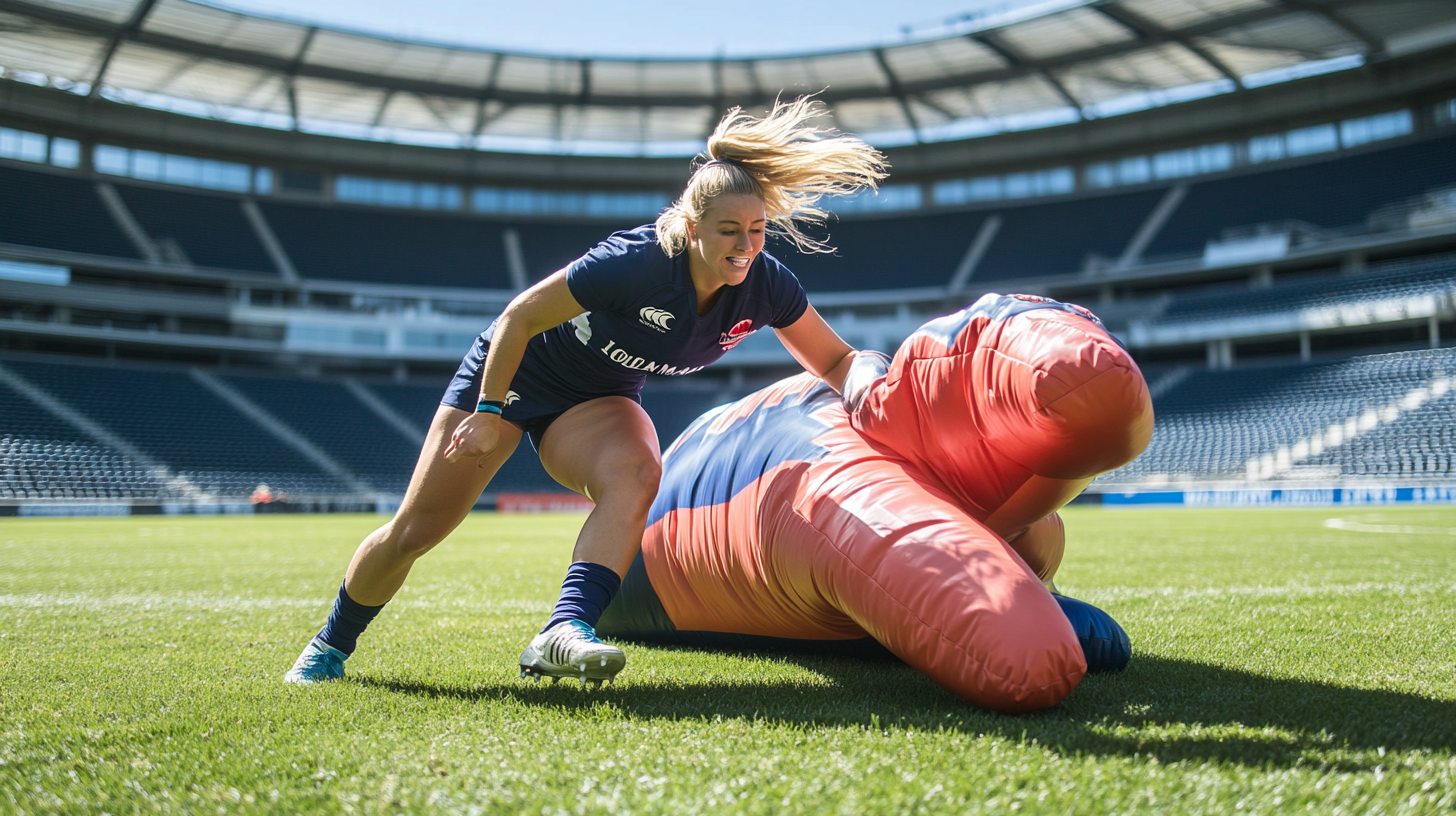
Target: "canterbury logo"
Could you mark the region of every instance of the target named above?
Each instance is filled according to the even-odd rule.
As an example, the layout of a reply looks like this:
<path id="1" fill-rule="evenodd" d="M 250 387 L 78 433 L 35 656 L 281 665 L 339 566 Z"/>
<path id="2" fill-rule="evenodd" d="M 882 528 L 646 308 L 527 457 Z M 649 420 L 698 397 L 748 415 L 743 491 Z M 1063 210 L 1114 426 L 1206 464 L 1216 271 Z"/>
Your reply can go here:
<path id="1" fill-rule="evenodd" d="M 673 314 L 665 310 L 649 306 L 641 309 L 639 313 L 642 322 L 655 327 L 661 331 L 666 331 L 670 329 L 669 323 L 676 318 Z"/>
<path id="2" fill-rule="evenodd" d="M 508 391 L 505 399 L 504 404 L 508 406 L 520 400 L 520 395 L 513 391 Z"/>

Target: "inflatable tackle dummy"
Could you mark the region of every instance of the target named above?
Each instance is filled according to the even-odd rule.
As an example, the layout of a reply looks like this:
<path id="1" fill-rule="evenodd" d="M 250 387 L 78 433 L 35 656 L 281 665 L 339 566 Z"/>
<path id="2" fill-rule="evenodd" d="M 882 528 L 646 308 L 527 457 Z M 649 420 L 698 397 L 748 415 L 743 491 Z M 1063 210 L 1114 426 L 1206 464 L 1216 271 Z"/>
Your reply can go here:
<path id="1" fill-rule="evenodd" d="M 788 379 L 699 417 L 666 452 L 660 492 L 650 514 L 640 555 L 597 629 L 606 636 L 683 644 L 861 640 L 868 637 L 961 698 L 991 709 L 1015 713 L 1051 707 L 1067 696 L 1088 671 L 1120 669 L 1131 656 L 1126 633 L 1104 612 L 1049 590 L 1063 552 L 1065 533 L 1056 512 L 1098 475 L 1132 461 L 1149 442 L 1154 417 L 1146 384 L 1134 362 L 1089 311 L 1042 298 L 990 294 L 960 312 L 928 322 L 904 342 L 892 360 L 866 352 L 857 356 L 841 397 L 807 373 Z"/>

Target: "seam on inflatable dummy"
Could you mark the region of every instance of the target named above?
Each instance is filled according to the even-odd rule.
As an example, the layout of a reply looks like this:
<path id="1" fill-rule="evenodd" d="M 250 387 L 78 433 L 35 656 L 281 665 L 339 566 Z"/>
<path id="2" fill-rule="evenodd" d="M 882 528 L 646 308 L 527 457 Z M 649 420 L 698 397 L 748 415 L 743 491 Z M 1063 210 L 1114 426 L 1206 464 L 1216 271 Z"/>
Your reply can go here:
<path id="1" fill-rule="evenodd" d="M 859 564 L 852 559 L 846 558 L 846 562 L 854 569 L 863 575 L 884 595 L 894 604 L 902 609 L 924 627 L 934 632 L 939 640 L 960 652 L 977 665 L 987 675 L 1009 685 L 1014 685 L 1026 691 L 1035 691 L 1049 689 L 1051 684 L 1033 687 L 1017 683 L 990 669 L 984 661 L 944 635 L 942 629 L 932 626 L 912 609 L 886 590 L 882 584 L 870 573 L 861 568 Z M 828 536 L 809 519 L 804 517 L 796 508 L 791 508 L 817 535 L 833 549 L 843 554 L 843 551 L 834 546 Z M 995 537 L 1004 543 L 1000 536 Z M 1070 673 L 1062 677 L 1071 677 Z M 858 621 L 854 622 L 864 628 Z"/>
<path id="2" fill-rule="evenodd" d="M 1049 409 L 1054 405 L 1077 391 L 1087 387 L 1097 380 L 1120 369 L 1127 372 L 1131 372 L 1133 370 L 1121 364 L 1115 364 L 1113 367 L 1106 369 L 1055 399 L 1049 402 L 1043 404 L 1043 408 Z"/>

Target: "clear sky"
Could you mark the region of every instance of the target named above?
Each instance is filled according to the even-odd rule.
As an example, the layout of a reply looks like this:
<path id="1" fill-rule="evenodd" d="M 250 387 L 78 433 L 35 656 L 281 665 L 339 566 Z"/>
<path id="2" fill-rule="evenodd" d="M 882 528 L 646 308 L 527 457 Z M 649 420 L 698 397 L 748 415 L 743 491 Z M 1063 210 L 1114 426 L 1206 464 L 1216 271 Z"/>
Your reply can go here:
<path id="1" fill-rule="evenodd" d="M 718 3 L 699 0 L 371 0 L 207 0 L 217 6 L 396 37 L 515 51 L 540 52 L 570 56 L 726 56 L 733 57 L 802 53 L 896 43 L 910 36 L 919 39 L 931 36 L 968 13 L 987 13 L 1034 4 L 1033 0 L 727 0 Z"/>

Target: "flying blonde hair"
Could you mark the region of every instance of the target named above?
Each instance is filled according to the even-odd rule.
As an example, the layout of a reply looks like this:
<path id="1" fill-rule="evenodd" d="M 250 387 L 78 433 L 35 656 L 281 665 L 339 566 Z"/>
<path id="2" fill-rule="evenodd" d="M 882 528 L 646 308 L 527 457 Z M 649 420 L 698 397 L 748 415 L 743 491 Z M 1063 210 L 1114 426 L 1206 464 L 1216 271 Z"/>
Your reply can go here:
<path id="1" fill-rule="evenodd" d="M 659 244 L 670 257 L 688 246 L 688 225 L 699 223 L 714 200 L 723 195 L 752 194 L 762 199 L 768 221 L 767 231 L 790 242 L 803 253 L 833 253 L 833 248 L 801 231 L 799 223 L 822 224 L 828 214 L 817 205 L 823 196 L 846 195 L 867 187 L 874 190 L 887 174 L 884 156 L 859 138 L 807 123 L 827 113 L 823 103 L 803 96 L 790 103 L 777 102 L 764 118 L 756 118 L 735 107 L 727 113 L 707 141 L 707 161 L 697 165 L 681 198 L 658 216 L 656 228 Z"/>

